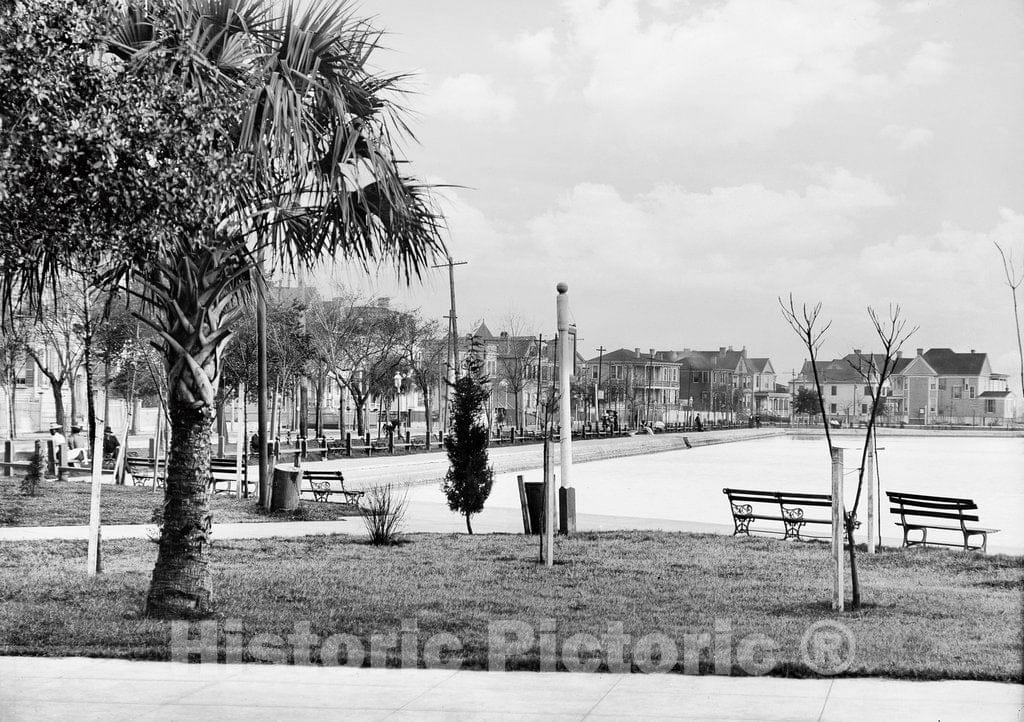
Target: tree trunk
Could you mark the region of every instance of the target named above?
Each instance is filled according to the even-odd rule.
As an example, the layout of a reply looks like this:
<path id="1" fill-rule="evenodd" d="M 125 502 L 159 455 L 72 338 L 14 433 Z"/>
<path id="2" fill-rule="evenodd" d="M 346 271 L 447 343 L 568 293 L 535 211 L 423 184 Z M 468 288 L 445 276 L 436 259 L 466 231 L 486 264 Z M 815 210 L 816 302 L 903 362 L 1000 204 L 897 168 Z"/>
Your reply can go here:
<path id="1" fill-rule="evenodd" d="M 171 437 L 161 535 L 158 554 L 147 599 L 146 612 L 148 616 L 162 618 L 188 618 L 208 615 L 213 609 L 212 577 L 209 566 L 211 513 L 208 507 L 208 486 L 211 451 L 210 443 L 213 421 L 212 409 L 207 406 L 196 407 L 172 391 L 169 401 L 171 424 Z"/>
<path id="2" fill-rule="evenodd" d="M 17 438 L 16 419 L 16 390 L 17 384 L 13 372 L 9 378 L 10 384 L 9 386 L 10 392 L 8 396 L 9 400 L 9 436 L 12 440 Z"/>
<path id="3" fill-rule="evenodd" d="M 76 373 L 70 373 L 68 380 L 70 403 L 71 424 L 74 425 L 79 423 L 79 418 L 77 396 L 77 388 Z"/>
<path id="4" fill-rule="evenodd" d="M 432 423 L 429 390 L 429 384 L 423 385 L 424 399 L 425 423 L 426 427 L 425 450 L 430 450 L 431 446 Z M 410 416 L 410 426 L 411 424 L 411 414 Z"/>
<path id="5" fill-rule="evenodd" d="M 338 425 L 339 433 L 339 439 L 345 439 L 345 421 L 344 416 L 345 408 L 343 387 L 339 386 L 339 399 L 338 403 L 339 421 Z"/>
<path id="6" fill-rule="evenodd" d="M 353 396 L 353 400 L 355 404 L 357 432 L 359 437 L 365 436 L 365 427 L 363 410 L 366 402 L 365 398 Z"/>
<path id="7" fill-rule="evenodd" d="M 465 515 L 468 534 L 472 535 L 473 533 L 471 522 L 471 514 L 467 513 Z"/>
<path id="8" fill-rule="evenodd" d="M 320 438 L 324 436 L 323 423 L 323 407 L 324 385 L 324 378 L 323 374 L 318 374 L 316 378 L 315 387 L 315 402 L 314 425 L 314 433 L 316 438 Z"/>
<path id="9" fill-rule="evenodd" d="M 849 549 L 852 596 L 852 609 L 859 609 L 861 606 L 861 599 L 856 561 L 856 553 L 853 528 L 853 514 L 847 516 L 846 530 Z"/>
<path id="10" fill-rule="evenodd" d="M 63 404 L 62 392 L 63 384 L 59 385 L 55 382 L 55 379 L 51 377 L 50 382 L 51 391 L 54 398 L 56 424 L 61 427 L 66 431 L 64 402 Z"/>

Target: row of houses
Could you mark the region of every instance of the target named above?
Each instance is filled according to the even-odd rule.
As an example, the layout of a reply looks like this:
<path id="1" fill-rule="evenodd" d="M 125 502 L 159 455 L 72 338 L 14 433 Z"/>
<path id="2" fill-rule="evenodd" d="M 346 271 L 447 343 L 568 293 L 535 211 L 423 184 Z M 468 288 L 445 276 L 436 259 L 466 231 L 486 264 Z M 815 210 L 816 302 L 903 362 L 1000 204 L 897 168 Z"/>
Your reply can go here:
<path id="1" fill-rule="evenodd" d="M 988 354 L 975 351 L 957 352 L 947 348 L 918 349 L 913 357 L 904 357 L 901 352 L 895 360 L 890 378 L 882 385 L 883 417 L 890 422 L 919 425 L 938 424 L 994 425 L 1014 419 L 1016 415 L 1016 397 L 1009 388 L 1009 375 L 992 372 Z M 869 412 L 871 396 L 877 383 L 884 357 L 855 349 L 852 354 L 816 365 L 826 411 L 831 417 L 852 422 L 864 420 Z M 815 388 L 814 369 L 808 360 L 790 384 L 792 394 Z"/>
<path id="2" fill-rule="evenodd" d="M 709 418 L 787 420 L 793 417 L 793 398 L 802 390 L 815 388 L 810 361 L 789 381 L 781 381 L 769 357 L 749 356 L 746 347 L 737 350 L 730 346 L 711 350 L 614 349 L 590 358 L 575 354 L 574 389 L 576 420 L 597 420 L 610 409 L 634 423 L 691 420 L 698 412 Z M 1003 424 L 1017 417 L 1017 403 L 1007 375 L 993 372 L 987 353 L 957 352 L 947 348 L 918 349 L 913 357 L 898 355 L 882 387 L 883 421 L 895 424 Z M 492 333 L 484 322 L 464 340 L 464 348 L 481 348 L 486 370 L 492 381 L 492 407 L 497 421 L 511 424 L 541 423 L 546 405 L 557 391 L 556 338 Z M 835 422 L 851 424 L 866 420 L 884 356 L 854 350 L 850 355 L 817 364 L 826 413 Z"/>

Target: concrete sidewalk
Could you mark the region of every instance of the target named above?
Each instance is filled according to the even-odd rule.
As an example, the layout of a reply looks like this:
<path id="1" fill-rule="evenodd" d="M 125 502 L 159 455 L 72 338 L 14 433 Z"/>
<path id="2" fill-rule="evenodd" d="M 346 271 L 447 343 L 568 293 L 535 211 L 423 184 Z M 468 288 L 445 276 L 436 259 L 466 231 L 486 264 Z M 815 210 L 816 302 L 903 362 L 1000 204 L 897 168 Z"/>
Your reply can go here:
<path id="1" fill-rule="evenodd" d="M 912 682 L 867 678 L 798 680 L 766 677 L 740 678 L 713 676 L 590 674 L 385 669 L 259 665 L 208 665 L 77 658 L 0 657 L 0 719 L 7 720 L 215 720 L 338 719 L 371 720 L 514 720 L 709 719 L 756 720 L 943 720 L 1021 721 L 1024 686 L 983 682 Z"/>
<path id="2" fill-rule="evenodd" d="M 364 535 L 366 531 L 360 517 L 350 517 L 336 521 L 292 522 L 213 523 L 213 540 L 343 534 Z M 581 514 L 577 520 L 578 531 L 651 530 L 706 532 L 732 534 L 732 528 L 717 524 L 705 524 L 672 520 Z M 401 530 L 406 533 L 465 533 L 465 518 L 453 512 L 443 503 L 411 501 Z M 49 540 L 87 540 L 88 526 L 20 527 L 0 527 L 0 541 Z M 523 533 L 523 524 L 520 509 L 494 507 L 473 518 L 474 531 L 478 533 Z M 157 538 L 157 526 L 149 525 L 102 525 L 103 540 Z"/>

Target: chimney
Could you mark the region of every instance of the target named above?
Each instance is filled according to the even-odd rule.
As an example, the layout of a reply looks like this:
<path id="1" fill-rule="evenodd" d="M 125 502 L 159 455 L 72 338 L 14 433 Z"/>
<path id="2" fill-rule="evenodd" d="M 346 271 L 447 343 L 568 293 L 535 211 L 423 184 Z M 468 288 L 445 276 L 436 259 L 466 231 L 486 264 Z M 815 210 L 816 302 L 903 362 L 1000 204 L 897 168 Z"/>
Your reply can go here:
<path id="1" fill-rule="evenodd" d="M 651 357 L 654 357 L 655 355 L 655 350 L 654 348 L 650 348 L 649 351 Z"/>
<path id="2" fill-rule="evenodd" d="M 924 350 L 924 349 L 919 347 L 916 351 L 918 357 L 919 356 L 923 356 Z"/>
<path id="3" fill-rule="evenodd" d="M 975 349 L 972 348 L 970 351 L 971 354 L 975 354 L 976 353 Z"/>
<path id="4" fill-rule="evenodd" d="M 859 355 L 861 354 L 861 349 L 856 348 L 852 350 L 854 354 Z"/>
<path id="5" fill-rule="evenodd" d="M 500 337 L 504 339 L 508 337 L 508 335 L 509 335 L 507 331 L 504 331 L 500 332 Z"/>
<path id="6" fill-rule="evenodd" d="M 640 358 L 640 349 L 637 347 L 634 348 L 634 353 L 636 358 Z"/>
<path id="7" fill-rule="evenodd" d="M 724 354 L 726 350 L 726 347 L 719 347 L 719 352 L 720 354 Z M 730 349 L 731 351 L 731 348 Z"/>

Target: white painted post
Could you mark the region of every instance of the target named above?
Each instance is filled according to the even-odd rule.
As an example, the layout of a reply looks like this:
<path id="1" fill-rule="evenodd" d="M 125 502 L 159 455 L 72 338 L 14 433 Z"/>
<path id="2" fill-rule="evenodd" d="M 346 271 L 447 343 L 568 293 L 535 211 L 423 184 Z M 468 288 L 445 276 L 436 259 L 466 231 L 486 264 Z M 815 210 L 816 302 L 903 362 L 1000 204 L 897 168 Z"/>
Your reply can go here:
<path id="1" fill-rule="evenodd" d="M 575 490 L 571 487 L 572 447 L 571 396 L 570 377 L 574 363 L 573 346 L 570 342 L 569 300 L 567 295 L 568 285 L 560 282 L 556 288 L 558 295 L 556 299 L 556 313 L 558 336 L 560 401 L 560 450 L 561 488 L 559 492 L 562 509 L 559 527 L 560 533 L 569 534 L 575 532 Z"/>
<path id="2" fill-rule="evenodd" d="M 244 417 L 245 389 L 245 382 L 240 382 L 238 394 L 238 398 L 233 404 L 233 424 L 236 431 L 236 497 L 240 499 L 243 497 L 243 475 L 242 471 L 243 457 L 246 445 L 247 431 L 244 424 L 239 425 L 239 411 L 243 412 Z"/>
<path id="3" fill-rule="evenodd" d="M 833 580 L 833 586 L 832 609 L 838 611 L 843 611 L 845 594 L 844 583 L 843 536 L 844 527 L 843 518 L 843 449 L 832 447 L 832 530 Z"/>
<path id="4" fill-rule="evenodd" d="M 92 446 L 92 468 L 90 514 L 87 560 L 87 574 L 91 576 L 100 573 L 101 569 L 100 554 L 100 533 L 101 483 L 103 454 L 102 453 L 104 420 L 96 419 L 94 435 Z"/>
<path id="5" fill-rule="evenodd" d="M 876 482 L 874 472 L 874 445 L 873 440 L 874 430 L 870 433 L 866 442 L 868 444 L 866 458 L 865 481 L 867 489 L 865 500 L 867 508 L 867 554 L 876 554 L 876 545 L 878 522 L 876 511 Z"/>

